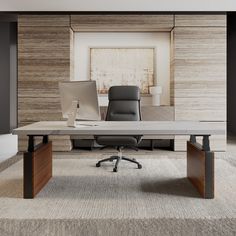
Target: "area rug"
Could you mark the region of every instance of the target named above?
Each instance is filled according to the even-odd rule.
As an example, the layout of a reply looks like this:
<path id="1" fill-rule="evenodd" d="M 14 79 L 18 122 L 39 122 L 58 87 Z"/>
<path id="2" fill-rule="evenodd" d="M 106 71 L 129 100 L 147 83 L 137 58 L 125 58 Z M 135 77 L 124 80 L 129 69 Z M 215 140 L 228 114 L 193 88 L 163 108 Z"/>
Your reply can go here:
<path id="1" fill-rule="evenodd" d="M 96 159 L 86 158 L 75 158 L 75 155 L 65 155 L 64 158 L 54 158 L 53 163 L 53 177 L 42 191 L 33 199 L 22 199 L 22 174 L 23 166 L 22 159 L 0 173 L 0 236 L 11 235 L 63 235 L 67 236 L 72 235 L 99 235 L 103 236 L 110 235 L 197 235 L 236 235 L 236 168 L 234 164 L 226 159 L 216 159 L 215 199 L 211 200 L 202 199 L 197 192 L 186 178 L 186 160 L 182 158 L 173 159 L 163 155 L 159 158 L 138 157 L 143 166 L 142 170 L 137 168 L 131 163 L 122 162 L 118 173 L 112 173 L 112 163 L 106 163 L 99 168 L 95 167 Z"/>

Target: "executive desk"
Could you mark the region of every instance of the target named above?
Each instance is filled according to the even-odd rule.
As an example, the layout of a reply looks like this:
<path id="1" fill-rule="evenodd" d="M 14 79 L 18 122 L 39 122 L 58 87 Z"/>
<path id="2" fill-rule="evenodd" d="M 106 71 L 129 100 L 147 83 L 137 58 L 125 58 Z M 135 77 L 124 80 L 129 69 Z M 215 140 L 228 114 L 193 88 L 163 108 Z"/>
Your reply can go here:
<path id="1" fill-rule="evenodd" d="M 88 122 L 78 122 L 78 126 L 75 128 L 67 127 L 65 121 L 46 121 L 44 122 L 39 122 L 15 129 L 12 134 L 23 135 L 28 135 L 28 151 L 24 153 L 24 187 L 23 191 L 24 198 L 33 198 L 42 189 L 52 176 L 52 143 L 47 136 L 52 135 L 189 135 L 190 137 L 189 141 L 187 141 L 187 177 L 197 189 L 203 198 L 214 198 L 214 152 L 210 151 L 209 135 L 221 135 L 225 133 L 223 126 L 217 126 L 211 123 L 203 122 L 177 121 L 156 121 L 114 122 L 110 121 Z M 35 145 L 35 140 L 33 139 L 37 136 L 42 136 L 42 143 L 38 145 Z M 202 145 L 196 142 L 196 136 L 203 136 Z"/>

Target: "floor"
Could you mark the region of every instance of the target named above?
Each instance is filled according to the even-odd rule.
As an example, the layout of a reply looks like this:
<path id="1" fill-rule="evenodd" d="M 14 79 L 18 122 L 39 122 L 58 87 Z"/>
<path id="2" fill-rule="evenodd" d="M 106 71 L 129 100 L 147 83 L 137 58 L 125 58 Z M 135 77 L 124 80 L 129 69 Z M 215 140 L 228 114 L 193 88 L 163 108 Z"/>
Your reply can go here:
<path id="1" fill-rule="evenodd" d="M 18 150 L 17 149 L 17 144 L 18 142 L 17 135 L 7 134 L 3 134 L 5 135 L 0 135 L 0 163 L 10 158 L 16 154 Z"/>
<path id="2" fill-rule="evenodd" d="M 78 150 L 67 153 L 54 153 L 54 162 L 53 177 L 41 192 L 33 199 L 22 199 L 22 192 L 23 187 L 22 178 L 22 155 L 17 155 L 0 164 L 0 236 L 17 235 L 31 236 L 46 235 L 120 235 L 146 235 L 175 235 L 179 236 L 188 235 L 236 235 L 236 138 L 231 137 L 228 141 L 228 151 L 216 153 L 216 197 L 212 200 L 202 199 L 186 178 L 186 153 L 156 149 L 152 151 L 142 149 L 137 152 L 126 148 L 124 155 L 137 158 L 143 164 L 143 169 L 139 170 L 131 163 L 122 162 L 118 173 L 112 173 L 112 163 L 106 163 L 99 168 L 94 167 L 97 160 L 108 157 L 117 151 L 113 149 L 95 150 L 94 151 Z"/>
<path id="3" fill-rule="evenodd" d="M 186 177 L 186 153 L 182 152 L 177 155 L 173 152 L 157 150 L 153 152 L 142 150 L 138 152 L 127 150 L 126 154 L 131 158 L 135 157 L 144 165 L 141 170 L 131 163 L 122 162 L 118 173 L 112 173 L 112 162 L 105 163 L 99 168 L 94 167 L 97 160 L 108 157 L 111 150 L 90 152 L 86 151 L 60 154 L 54 153 L 53 166 L 53 177 L 39 194 L 33 199 L 22 199 L 22 192 L 23 187 L 22 176 L 23 162 L 21 160 L 0 172 L 0 236 L 16 235 L 33 236 L 44 235 L 61 236 L 68 235 L 75 236 L 79 235 L 124 236 L 131 235 L 144 236 L 163 236 L 167 235 L 184 236 L 196 235 L 201 236 L 236 235 L 236 164 L 234 160 L 229 161 L 233 155 L 218 153 L 216 157 L 216 197 L 210 200 L 202 199 L 199 194 Z"/>

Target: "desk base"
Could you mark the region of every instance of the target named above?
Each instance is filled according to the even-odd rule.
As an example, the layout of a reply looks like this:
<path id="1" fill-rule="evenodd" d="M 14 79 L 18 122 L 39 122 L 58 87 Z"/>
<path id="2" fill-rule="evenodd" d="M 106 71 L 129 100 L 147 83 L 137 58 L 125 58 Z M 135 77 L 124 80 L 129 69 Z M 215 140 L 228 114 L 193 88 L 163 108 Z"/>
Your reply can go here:
<path id="1" fill-rule="evenodd" d="M 52 176 L 52 141 L 48 142 L 48 137 L 45 136 L 42 143 L 38 146 L 34 147 L 34 141 L 33 137 L 29 137 L 29 145 L 28 152 L 24 152 L 24 185 L 23 194 L 24 198 L 34 198 L 37 193 L 45 186 Z M 193 139 L 187 142 L 187 177 L 196 188 L 199 192 L 203 198 L 210 199 L 214 198 L 214 152 L 211 152 L 208 146 L 208 138 L 206 138 L 203 147 L 196 142 L 194 137 Z"/>
<path id="2" fill-rule="evenodd" d="M 43 143 L 38 146 L 33 152 L 25 152 L 24 155 L 24 183 L 23 192 L 24 198 L 34 198 L 34 197 L 46 184 L 52 176 L 52 142 L 47 142 L 49 143 Z"/>
<path id="3" fill-rule="evenodd" d="M 196 188 L 199 192 L 203 198 L 210 199 L 214 198 L 214 152 L 210 151 L 204 151 L 201 146 L 196 143 L 192 143 L 188 141 L 187 144 L 187 176 L 190 181 Z"/>

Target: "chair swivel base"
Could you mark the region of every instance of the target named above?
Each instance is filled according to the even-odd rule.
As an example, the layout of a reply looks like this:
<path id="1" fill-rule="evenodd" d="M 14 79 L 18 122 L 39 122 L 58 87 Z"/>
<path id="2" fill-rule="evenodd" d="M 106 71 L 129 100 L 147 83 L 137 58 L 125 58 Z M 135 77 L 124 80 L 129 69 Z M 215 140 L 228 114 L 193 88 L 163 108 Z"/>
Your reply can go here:
<path id="1" fill-rule="evenodd" d="M 121 160 L 129 161 L 130 162 L 134 163 L 138 165 L 138 169 L 141 169 L 142 167 L 142 165 L 137 161 L 135 160 L 137 159 L 131 158 L 133 159 L 122 156 L 121 157 L 119 156 L 112 156 L 109 158 L 107 158 L 99 161 L 96 165 L 96 167 L 100 167 L 102 162 L 104 162 L 108 161 L 113 162 L 115 159 L 116 161 L 114 169 L 113 167 L 113 172 L 117 172 L 118 170 L 118 165 Z"/>

